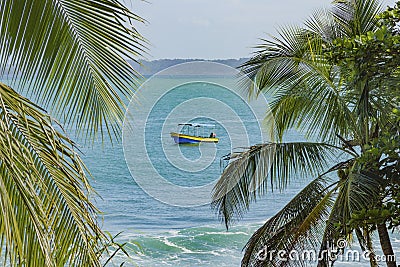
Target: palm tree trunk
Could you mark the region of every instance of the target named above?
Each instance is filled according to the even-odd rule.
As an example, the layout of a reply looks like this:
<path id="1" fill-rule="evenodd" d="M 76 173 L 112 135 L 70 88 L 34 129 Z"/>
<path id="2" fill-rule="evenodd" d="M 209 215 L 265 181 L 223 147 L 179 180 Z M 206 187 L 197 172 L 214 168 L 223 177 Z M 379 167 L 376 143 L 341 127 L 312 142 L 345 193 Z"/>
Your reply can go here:
<path id="1" fill-rule="evenodd" d="M 386 263 L 388 267 L 397 267 L 396 264 L 395 254 L 394 254 L 393 250 L 389 236 L 387 228 L 385 223 L 378 225 L 378 232 L 381 245 L 383 253 L 384 253 L 386 259 Z"/>
<path id="2" fill-rule="evenodd" d="M 379 266 L 376 259 L 376 255 L 373 248 L 373 245 L 371 237 L 370 229 L 366 228 L 365 230 L 364 228 L 364 234 L 366 237 L 366 242 L 367 248 L 370 252 L 369 256 L 370 266 L 371 267 L 377 267 Z"/>

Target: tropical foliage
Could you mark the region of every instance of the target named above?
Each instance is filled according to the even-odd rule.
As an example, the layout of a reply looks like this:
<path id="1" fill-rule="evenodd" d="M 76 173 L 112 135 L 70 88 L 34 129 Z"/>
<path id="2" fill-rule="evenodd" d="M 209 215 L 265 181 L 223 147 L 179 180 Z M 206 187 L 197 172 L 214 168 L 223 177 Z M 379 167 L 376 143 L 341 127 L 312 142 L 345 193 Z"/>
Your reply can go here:
<path id="1" fill-rule="evenodd" d="M 48 114 L 51 114 L 65 125 L 76 127 L 79 133 L 91 139 L 108 135 L 118 135 L 125 109 L 124 104 L 132 95 L 137 83 L 138 75 L 125 60 L 134 58 L 143 52 L 144 39 L 133 27 L 133 22 L 144 22 L 117 0 L 62 0 L 20 0 L 0 0 L 0 202 L 0 233 L 2 261 L 15 266 L 100 266 L 104 247 L 115 242 L 103 233 L 97 224 L 98 211 L 91 202 L 92 189 L 88 180 L 89 174 L 77 152 L 75 144 L 67 135 L 60 124 Z M 31 97 L 35 103 L 25 97 Z"/>
<path id="2" fill-rule="evenodd" d="M 230 161 L 214 189 L 213 204 L 227 228 L 236 219 L 240 218 L 252 202 L 267 192 L 268 185 L 284 189 L 290 180 L 301 176 L 316 177 L 284 207 L 255 232 L 246 245 L 242 266 L 303 266 L 313 262 L 263 255 L 269 251 L 318 250 L 318 266 L 328 266 L 335 261 L 326 251 L 333 251 L 339 240 L 344 239 L 350 243 L 357 240 L 363 250 L 370 250 L 370 265 L 376 266 L 372 235 L 377 230 L 383 251 L 388 259 L 387 266 L 396 266 L 387 227 L 397 227 L 399 171 L 398 167 L 399 141 L 393 110 L 399 107 L 399 82 L 400 44 L 398 24 L 399 20 L 399 5 L 382 13 L 379 3 L 374 0 L 351 0 L 345 1 L 334 1 L 332 10 L 316 12 L 302 27 L 288 27 L 281 30 L 279 36 L 264 40 L 253 57 L 242 66 L 243 73 L 255 83 L 246 84 L 250 95 L 265 93 L 272 97 L 269 120 L 273 121 L 278 142 L 256 145 L 240 153 L 234 153 L 226 158 Z M 288 143 L 282 141 L 285 133 L 293 127 L 305 134 L 309 142 Z"/>

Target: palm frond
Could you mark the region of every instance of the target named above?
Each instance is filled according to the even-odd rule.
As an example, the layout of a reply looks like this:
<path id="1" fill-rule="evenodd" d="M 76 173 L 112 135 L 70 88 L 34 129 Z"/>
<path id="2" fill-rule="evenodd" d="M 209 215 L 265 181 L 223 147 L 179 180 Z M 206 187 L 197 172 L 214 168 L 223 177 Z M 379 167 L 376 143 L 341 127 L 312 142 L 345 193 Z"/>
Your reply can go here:
<path id="1" fill-rule="evenodd" d="M 334 19 L 329 10 L 321 9 L 314 12 L 310 18 L 305 21 L 306 28 L 318 36 L 320 36 L 325 43 L 329 43 L 336 39 L 336 38 L 340 37 L 341 32 L 337 25 L 334 21 Z"/>
<path id="2" fill-rule="evenodd" d="M 245 247 L 245 254 L 242 261 L 242 266 L 303 266 L 307 265 L 307 261 L 302 259 L 292 261 L 283 259 L 271 254 L 266 257 L 260 259 L 260 251 L 268 252 L 283 250 L 288 253 L 295 250 L 302 251 L 305 249 L 317 249 L 324 231 L 324 222 L 329 215 L 329 212 L 333 204 L 333 193 L 335 189 L 335 183 L 331 184 L 327 178 L 321 176 L 312 181 L 302 190 L 280 211 L 255 232 L 248 242 Z"/>
<path id="3" fill-rule="evenodd" d="M 336 143 L 339 141 L 336 136 L 339 134 L 352 139 L 358 139 L 360 135 L 358 132 L 356 117 L 353 112 L 349 109 L 347 99 L 337 87 L 332 87 L 329 84 L 317 82 L 317 78 L 320 74 L 314 75 L 310 72 L 304 75 L 302 82 L 299 86 L 288 91 L 276 94 L 275 98 L 271 103 L 271 117 L 274 119 L 277 138 L 281 140 L 285 132 L 293 127 L 306 134 L 307 137 L 312 137 L 317 140 L 325 140 L 331 143 Z M 315 77 L 316 81 L 312 81 Z"/>
<path id="4" fill-rule="evenodd" d="M 336 23 L 340 26 L 342 32 L 342 36 L 354 36 L 367 33 L 369 31 L 373 30 L 377 25 L 377 15 L 382 11 L 381 8 L 380 1 L 374 0 L 347 0 L 345 1 L 338 1 L 334 2 L 334 7 L 332 10 L 332 15 L 335 19 Z"/>
<path id="5" fill-rule="evenodd" d="M 268 183 L 272 188 L 284 189 L 289 183 L 291 178 L 307 176 L 316 176 L 326 167 L 334 152 L 340 149 L 324 143 L 315 143 L 299 142 L 297 143 L 268 143 L 254 146 L 240 153 L 235 153 L 230 155 L 230 162 L 223 172 L 219 180 L 213 190 L 212 203 L 212 207 L 217 210 L 220 218 L 228 229 L 234 218 L 239 219 L 248 208 L 250 203 L 256 200 L 257 196 L 267 193 Z"/>
<path id="6" fill-rule="evenodd" d="M 87 171 L 80 158 L 74 150 L 74 143 L 62 133 L 59 126 L 37 106 L 0 82 L 0 240 L 5 245 L 1 250 L 12 265 L 37 266 L 100 266 L 99 259 L 96 249 L 104 237 L 97 225 L 96 218 L 97 210 L 91 203 L 88 198 L 92 189 L 85 174 Z"/>
<path id="7" fill-rule="evenodd" d="M 379 194 L 381 189 L 382 181 L 377 177 L 353 171 L 339 181 L 338 190 L 335 202 L 330 214 L 329 218 L 326 223 L 325 232 L 323 236 L 320 251 L 326 251 L 331 246 L 336 244 L 337 240 L 352 237 L 352 229 L 348 229 L 347 222 L 349 222 L 353 213 L 361 210 L 370 208 L 372 204 L 376 202 L 379 198 Z M 328 264 L 329 260 L 326 254 L 321 256 L 319 266 L 329 266 Z M 364 243 L 361 239 L 361 247 L 370 246 L 367 239 Z M 351 243 L 351 238 L 348 243 Z"/>
<path id="8" fill-rule="evenodd" d="M 359 127 L 358 113 L 363 112 L 365 116 L 371 116 L 372 108 L 370 104 L 364 104 L 371 99 L 364 96 L 370 92 L 363 89 L 372 87 L 357 83 L 358 88 L 352 88 L 357 85 L 348 84 L 348 73 L 334 65 L 326 57 L 326 50 L 332 45 L 332 41 L 339 37 L 354 36 L 365 33 L 378 27 L 376 16 L 380 10 L 379 2 L 374 0 L 363 1 L 357 0 L 355 1 L 338 1 L 331 12 L 325 11 L 316 12 L 306 23 L 304 28 L 300 27 L 289 27 L 281 29 L 278 37 L 272 37 L 259 45 L 255 56 L 241 66 L 246 82 L 242 85 L 248 87 L 249 94 L 258 93 L 267 93 L 273 98 L 271 110 L 275 123 L 277 138 L 281 140 L 284 132 L 292 127 L 297 127 L 308 135 L 314 134 L 320 140 L 325 140 L 332 143 L 336 142 L 336 134 L 353 139 L 361 140 L 365 133 L 366 127 Z M 383 104 L 377 101 L 375 107 Z M 249 79 L 255 83 L 249 83 Z"/>
<path id="9" fill-rule="evenodd" d="M 305 248 L 321 249 L 318 257 L 325 256 L 318 262 L 318 266 L 331 266 L 332 262 L 321 252 L 333 247 L 340 238 L 348 238 L 349 243 L 353 241 L 354 232 L 363 248 L 371 249 L 370 229 L 352 229 L 348 223 L 353 213 L 372 206 L 379 201 L 382 185 L 379 179 L 360 170 L 356 160 L 360 151 L 356 147 L 362 148 L 373 134 L 377 134 L 380 126 L 390 124 L 388 112 L 393 106 L 394 95 L 384 93 L 388 84 L 398 84 L 397 77 L 391 77 L 396 71 L 391 69 L 384 74 L 392 78 L 388 83 L 379 73 L 368 79 L 358 62 L 364 60 L 363 54 L 348 64 L 335 59 L 336 39 L 340 38 L 357 42 L 357 38 L 366 33 L 378 29 L 377 15 L 380 11 L 380 3 L 375 0 L 344 0 L 334 2 L 334 10 L 317 12 L 306 23 L 304 28 L 291 27 L 281 30 L 279 38 L 273 37 L 259 45 L 255 56 L 242 66 L 244 76 L 253 81 L 255 85 L 247 83 L 249 93 L 264 93 L 272 98 L 269 119 L 273 120 L 278 139 L 282 141 L 284 133 L 292 128 L 298 129 L 315 140 L 335 145 L 342 141 L 344 148 L 352 156 L 343 158 L 348 160 L 335 165 L 326 172 L 338 171 L 339 180 L 331 191 L 327 186 L 323 192 L 317 183 L 315 193 L 308 199 L 302 199 L 301 193 L 295 197 L 299 202 L 303 201 L 310 206 L 304 206 L 290 202 L 282 211 L 272 218 L 254 234 L 248 243 L 242 266 L 302 266 L 308 263 L 281 261 L 277 258 L 258 261 L 258 257 L 264 248 L 275 250 L 300 251 Z M 279 177 L 279 181 L 285 181 L 287 174 L 280 172 L 277 176 L 272 170 L 269 174 L 256 169 L 262 163 L 264 169 L 274 168 L 277 161 L 281 164 L 275 168 L 286 169 L 292 162 L 293 157 L 289 156 L 290 160 L 277 152 L 275 159 L 268 155 L 257 159 L 257 145 L 248 150 L 238 155 L 225 170 L 214 192 L 213 203 L 226 226 L 236 217 L 240 217 L 248 208 L 250 202 L 255 201 L 257 196 L 266 193 L 266 180 L 274 184 L 274 177 Z M 312 175 L 297 165 L 288 173 Z"/>
<path id="10" fill-rule="evenodd" d="M 91 0 L 45 0 L 23 0 L 19 1 L 1 0 L 0 6 L 0 77 L 11 79 L 11 85 L 19 91 L 32 97 L 40 105 L 47 108 L 65 124 L 76 125 L 80 132 L 93 137 L 99 132 L 118 135 L 124 114 L 125 104 L 133 94 L 133 90 L 137 87 L 139 74 L 127 63 L 126 59 L 133 59 L 144 52 L 145 39 L 133 28 L 133 23 L 142 23 L 143 19 L 134 14 L 118 0 L 95 1 Z"/>
<path id="11" fill-rule="evenodd" d="M 285 258 L 281 258 L 269 253 L 267 257 L 262 253 L 284 250 L 288 253 L 292 251 L 326 251 L 331 245 L 335 245 L 338 239 L 349 237 L 344 226 L 338 228 L 337 223 L 343 223 L 349 220 L 342 212 L 343 205 L 348 205 L 352 211 L 358 210 L 366 207 L 374 202 L 374 196 L 377 197 L 379 193 L 379 183 L 377 179 L 370 180 L 367 176 L 358 174 L 353 174 L 345 180 L 334 183 L 327 184 L 327 180 L 322 176 L 318 177 L 308 185 L 285 206 L 280 212 L 270 219 L 260 228 L 255 232 L 248 242 L 245 248 L 245 254 L 242 261 L 242 266 L 307 266 L 307 261 L 301 260 L 301 255 L 298 255 L 300 260 Z M 319 258 L 319 266 L 330 266 L 329 259 L 322 254 L 318 255 L 310 255 L 310 257 Z M 371 249 L 370 238 L 370 231 L 360 242 L 362 247 Z M 347 199 L 347 203 L 344 204 L 341 200 L 346 193 L 348 195 Z M 338 195 L 334 192 L 339 189 Z"/>
<path id="12" fill-rule="evenodd" d="M 349 107 L 350 96 L 343 88 L 343 79 L 338 69 L 328 63 L 323 52 L 324 38 L 314 32 L 298 28 L 291 28 L 280 33 L 282 40 L 276 38 L 270 41 L 266 40 L 255 56 L 242 66 L 242 70 L 245 76 L 245 82 L 252 78 L 254 85 L 244 83 L 248 88 L 251 95 L 255 88 L 259 88 L 258 93 L 262 92 L 270 95 L 272 99 L 270 116 L 273 120 L 278 140 L 282 140 L 283 133 L 294 126 L 310 136 L 314 136 L 319 140 L 326 140 L 332 143 L 337 141 L 336 134 L 352 138 L 359 138 L 356 116 Z M 291 38 L 282 38 L 287 35 L 295 36 Z"/>
<path id="13" fill-rule="evenodd" d="M 368 175 L 365 173 L 351 172 L 346 178 L 340 182 L 340 189 L 338 195 L 337 200 L 340 204 L 340 211 L 337 215 L 342 219 L 341 223 L 345 224 L 345 222 L 349 221 L 351 217 L 351 214 L 364 208 L 366 208 L 377 201 L 378 201 L 381 188 L 382 182 L 379 178 L 372 175 Z"/>
<path id="14" fill-rule="evenodd" d="M 281 83 L 293 79 L 298 80 L 297 67 L 303 57 L 304 53 L 308 51 L 308 37 L 305 31 L 301 28 L 293 26 L 281 29 L 278 37 L 271 36 L 271 40 L 262 39 L 263 43 L 255 48 L 259 50 L 249 61 L 240 66 L 241 69 L 245 77 L 244 81 L 251 81 L 261 90 L 267 91 L 276 89 L 276 87 L 282 87 Z M 249 87 L 249 93 L 251 93 L 253 88 Z"/>

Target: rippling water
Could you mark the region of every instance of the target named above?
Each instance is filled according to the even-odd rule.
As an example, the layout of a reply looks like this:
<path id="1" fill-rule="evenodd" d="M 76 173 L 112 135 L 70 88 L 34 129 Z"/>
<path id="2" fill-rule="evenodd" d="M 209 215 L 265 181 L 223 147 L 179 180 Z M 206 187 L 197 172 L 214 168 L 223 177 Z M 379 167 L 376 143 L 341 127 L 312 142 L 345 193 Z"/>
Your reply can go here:
<path id="1" fill-rule="evenodd" d="M 228 231 L 221 225 L 215 212 L 207 205 L 196 207 L 178 207 L 169 205 L 156 200 L 147 194 L 136 184 L 129 171 L 124 157 L 124 153 L 121 143 L 112 145 L 106 139 L 104 143 L 96 142 L 93 148 L 84 148 L 84 160 L 95 178 L 94 187 L 101 197 L 96 199 L 97 205 L 104 213 L 104 219 L 101 223 L 103 229 L 115 234 L 122 232 L 118 240 L 122 242 L 127 242 L 131 257 L 126 266 L 239 266 L 242 255 L 242 249 L 253 232 L 268 218 L 272 216 L 290 200 L 307 182 L 306 180 L 292 180 L 288 189 L 282 192 L 272 192 L 253 205 L 248 213 Z M 191 85 L 180 91 L 156 107 L 147 123 L 146 139 L 155 141 L 146 143 L 147 148 L 156 165 L 156 169 L 171 182 L 179 185 L 190 186 L 197 186 L 209 183 L 218 177 L 221 170 L 219 158 L 230 151 L 229 135 L 240 134 L 233 131 L 229 133 L 220 125 L 217 134 L 221 140 L 216 146 L 216 157 L 207 168 L 200 172 L 189 173 L 173 168 L 160 147 L 174 149 L 189 159 L 195 159 L 199 157 L 200 151 L 198 146 L 177 146 L 168 135 L 159 130 L 163 120 L 172 107 L 194 95 L 199 97 L 208 90 L 213 89 L 214 94 L 218 95 L 218 89 L 198 84 Z M 152 181 L 150 170 L 142 169 L 140 174 Z M 293 133 L 286 137 L 290 140 L 301 140 L 299 135 Z M 357 263 L 341 263 L 336 266 L 345 265 L 353 266 Z M 365 261 L 357 266 L 369 266 Z M 246 111 L 237 111 L 245 117 Z M 252 143 L 259 142 L 256 135 Z M 174 125 L 169 125 L 171 131 L 175 130 Z M 397 241 L 396 250 L 400 251 Z M 116 264 L 122 259 L 117 257 Z M 165 80 L 159 86 L 169 82 Z M 223 89 L 220 94 L 224 94 Z"/>

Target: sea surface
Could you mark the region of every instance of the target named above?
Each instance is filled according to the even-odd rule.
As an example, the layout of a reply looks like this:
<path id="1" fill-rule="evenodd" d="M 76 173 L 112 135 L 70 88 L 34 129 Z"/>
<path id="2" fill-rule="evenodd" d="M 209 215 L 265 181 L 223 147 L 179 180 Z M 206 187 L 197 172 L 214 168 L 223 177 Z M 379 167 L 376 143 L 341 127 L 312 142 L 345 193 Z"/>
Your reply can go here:
<path id="1" fill-rule="evenodd" d="M 129 259 L 120 253 L 112 262 L 116 267 L 125 260 L 125 266 L 235 266 L 239 266 L 243 254 L 242 250 L 252 233 L 287 203 L 307 183 L 307 179 L 292 179 L 287 189 L 282 191 L 270 189 L 268 194 L 252 205 L 247 213 L 228 230 L 221 223 L 217 215 L 210 205 L 211 191 L 204 205 L 186 207 L 173 205 L 158 200 L 144 191 L 138 184 L 129 170 L 122 141 L 112 143 L 107 138 L 102 141 L 96 141 L 93 146 L 82 146 L 83 158 L 93 176 L 92 184 L 100 197 L 95 198 L 97 207 L 103 212 L 103 217 L 99 222 L 103 230 L 109 231 L 113 235 L 120 233 L 117 239 L 120 243 L 128 242 L 126 248 L 130 255 Z M 153 162 L 153 166 L 165 179 L 174 184 L 189 187 L 203 186 L 211 183 L 217 179 L 221 173 L 220 158 L 232 150 L 231 136 L 240 135 L 240 127 L 236 131 L 234 126 L 227 130 L 223 124 L 206 116 L 194 118 L 191 122 L 213 123 L 217 125 L 216 132 L 221 141 L 217 144 L 205 144 L 212 146 L 212 150 L 199 146 L 184 146 L 175 144 L 169 136 L 169 131 L 175 131 L 177 126 L 172 123 L 163 126 L 166 117 L 178 105 L 189 99 L 207 96 L 217 99 L 223 99 L 232 106 L 236 108 L 235 113 L 251 127 L 251 120 L 246 114 L 247 106 L 239 103 L 225 96 L 226 90 L 218 85 L 207 83 L 191 83 L 178 88 L 171 97 L 165 96 L 152 110 L 151 117 L 147 117 L 145 139 L 147 153 Z M 209 151 L 215 153 L 213 160 L 203 170 L 191 172 L 176 168 L 164 154 L 166 150 L 178 153 L 175 157 L 186 157 L 189 164 Z M 144 163 L 149 158 L 131 151 L 128 156 L 134 157 L 137 168 L 135 174 L 144 177 L 151 182 L 157 183 L 152 170 L 148 169 Z M 260 142 L 257 130 L 248 132 L 246 137 L 252 144 Z M 286 140 L 303 140 L 302 136 L 293 131 L 286 136 Z M 339 263 L 335 266 L 368 266 L 367 262 L 359 263 Z M 158 81 L 159 86 L 174 84 L 173 77 Z M 395 249 L 400 253 L 399 241 Z M 219 112 L 217 107 L 212 113 Z M 181 118 L 186 119 L 183 113 Z M 179 113 L 174 118 L 179 118 Z"/>

